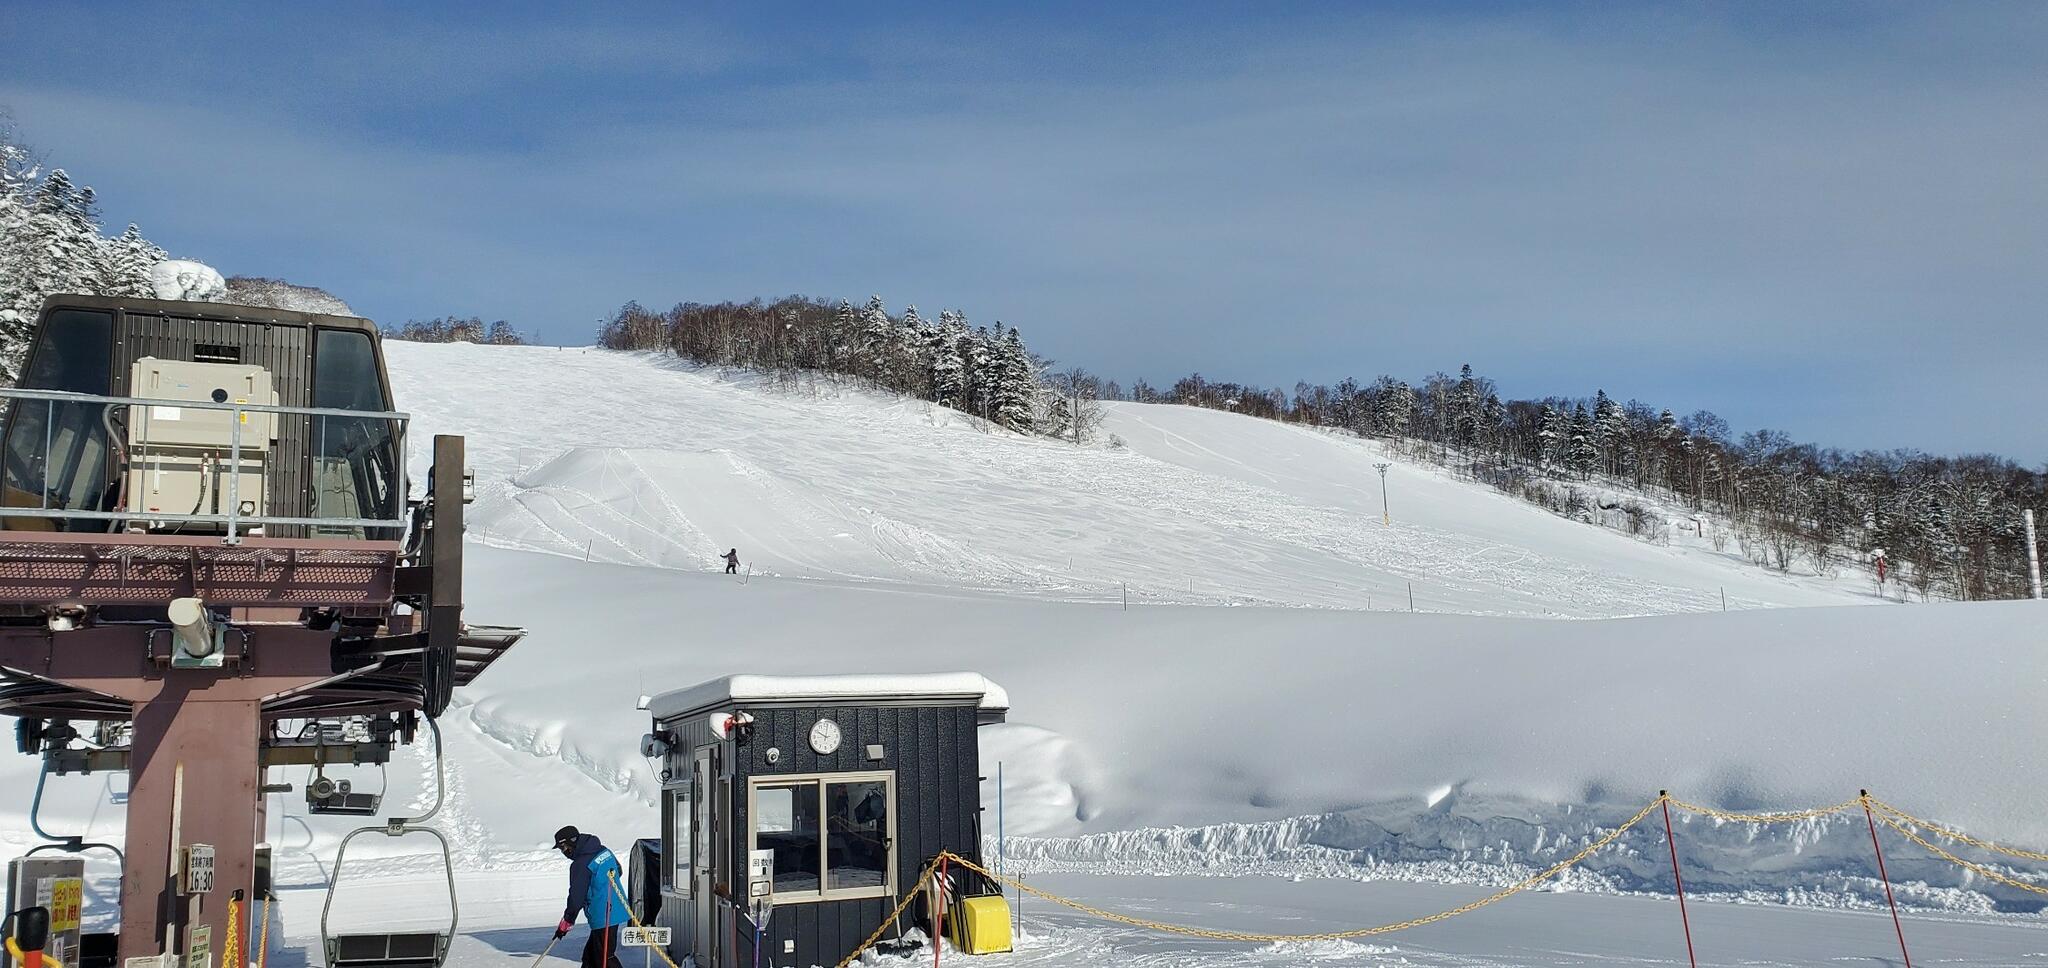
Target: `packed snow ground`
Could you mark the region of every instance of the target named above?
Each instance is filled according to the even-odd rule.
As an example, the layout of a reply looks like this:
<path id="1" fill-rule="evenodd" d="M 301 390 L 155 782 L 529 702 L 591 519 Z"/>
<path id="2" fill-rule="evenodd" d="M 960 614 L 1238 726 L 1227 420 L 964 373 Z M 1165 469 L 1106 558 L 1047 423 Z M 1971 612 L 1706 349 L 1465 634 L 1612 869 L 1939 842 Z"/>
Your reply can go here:
<path id="1" fill-rule="evenodd" d="M 987 968 L 1079 968 L 1084 965 L 1129 968 L 1474 968 L 1684 965 L 1685 947 L 1676 905 L 1668 899 L 1553 893 L 1523 896 L 1450 922 L 1365 940 L 1243 944 L 1163 936 L 1088 919 L 1031 899 L 1022 906 L 1023 929 L 1014 953 L 958 961 Z M 1036 886 L 1153 918 L 1264 933 L 1309 933 L 1391 921 L 1472 901 L 1482 890 L 1451 885 L 1369 884 L 1260 877 L 1181 879 L 1142 876 L 1058 874 L 1031 878 Z M 1693 903 L 1688 910 L 1699 964 L 1717 968 L 1900 963 L 1893 923 L 1886 914 L 1768 906 Z M 561 877 L 552 872 L 463 880 L 466 927 L 452 949 L 450 968 L 528 968 L 545 948 L 559 905 L 552 896 Z M 1910 915 L 1902 925 L 1916 963 L 1968 968 L 2048 965 L 2048 927 L 2005 919 Z M 319 891 L 288 892 L 273 937 L 272 964 L 287 968 L 316 964 Z M 406 919 L 411 885 L 400 885 L 380 902 L 385 918 Z M 547 965 L 573 963 L 583 934 L 580 930 L 555 947 Z M 877 965 L 905 968 L 930 964 L 928 955 L 875 961 Z M 643 968 L 648 956 L 628 951 L 622 961 L 630 968 Z"/>
<path id="2" fill-rule="evenodd" d="M 1089 449 L 992 432 L 952 413 L 848 390 L 788 390 L 635 355 L 548 349 L 390 345 L 399 398 L 415 415 L 414 472 L 422 473 L 427 433 L 467 433 L 484 497 L 472 511 L 471 618 L 533 631 L 445 717 L 452 795 L 441 820 L 464 876 L 462 966 L 533 957 L 559 907 L 560 859 L 544 848 L 554 827 L 573 822 L 617 844 L 655 832 L 654 783 L 635 746 L 647 724 L 636 697 L 730 673 L 983 672 L 1010 690 L 1011 723 L 983 730 L 985 773 L 1002 763 L 1009 863 L 1099 901 L 1175 915 L 1237 911 L 1251 923 L 1348 927 L 1419 913 L 1555 861 L 1667 788 L 1698 801 L 1755 810 L 1842 801 L 1864 786 L 1902 806 L 1992 838 L 2048 846 L 2048 814 L 2039 813 L 2048 613 L 2036 604 L 1759 608 L 1875 601 L 1854 583 L 1776 577 L 1701 547 L 1651 547 L 1407 465 L 1390 475 L 1396 527 L 1379 524 L 1373 445 L 1229 415 L 1167 407 L 1115 407 L 1110 424 L 1127 446 Z M 1573 894 L 1506 901 L 1498 930 L 1351 947 L 1254 949 L 1155 939 L 1061 920 L 1015 964 L 1560 964 L 1672 959 L 1621 929 L 1671 886 L 1661 832 L 1642 827 L 1560 885 Z M 1688 889 L 1729 900 L 1865 909 L 1881 898 L 1860 816 L 1763 829 L 1680 817 Z M 2036 900 L 1892 843 L 1890 863 L 1908 906 L 1996 922 L 1925 922 L 1981 965 L 2038 957 Z M 419 846 L 371 837 L 354 842 L 337 918 L 431 920 L 440 883 Z M 317 934 L 317 903 L 346 821 L 305 817 L 298 795 L 274 798 L 271 825 L 293 944 Z M 1818 939 L 1877 923 L 1859 913 L 1772 912 L 1722 905 L 1736 942 L 1709 957 L 1812 964 Z M 53 779 L 44 827 L 119 841 L 121 777 Z M 391 803 L 424 806 L 425 748 L 413 747 L 389 769 Z M 738 579 L 713 574 L 714 554 L 737 545 L 754 570 Z M 0 759 L 0 784 L 30 790 L 32 761 Z M 10 853 L 32 842 L 16 802 L 0 836 Z M 1517 921 L 1533 902 L 1566 905 L 1549 928 Z M 1887 948 L 1846 943 L 1842 957 L 1883 959 Z M 1680 612 L 1590 623 L 1546 620 Z M 1419 615 L 1395 593 L 1415 580 Z"/>

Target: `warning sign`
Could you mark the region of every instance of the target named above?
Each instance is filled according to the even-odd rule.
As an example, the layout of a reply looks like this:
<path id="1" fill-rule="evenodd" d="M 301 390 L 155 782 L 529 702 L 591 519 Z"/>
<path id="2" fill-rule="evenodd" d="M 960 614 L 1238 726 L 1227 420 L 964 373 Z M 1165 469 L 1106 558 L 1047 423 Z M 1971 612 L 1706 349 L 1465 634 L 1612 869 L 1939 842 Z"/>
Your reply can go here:
<path id="1" fill-rule="evenodd" d="M 81 921 L 82 895 L 82 878 L 56 878 L 53 883 L 49 902 L 50 928 L 53 933 L 73 932 L 79 929 Z"/>
<path id="2" fill-rule="evenodd" d="M 211 925 L 197 924 L 189 928 L 186 952 L 185 968 L 211 968 Z"/>

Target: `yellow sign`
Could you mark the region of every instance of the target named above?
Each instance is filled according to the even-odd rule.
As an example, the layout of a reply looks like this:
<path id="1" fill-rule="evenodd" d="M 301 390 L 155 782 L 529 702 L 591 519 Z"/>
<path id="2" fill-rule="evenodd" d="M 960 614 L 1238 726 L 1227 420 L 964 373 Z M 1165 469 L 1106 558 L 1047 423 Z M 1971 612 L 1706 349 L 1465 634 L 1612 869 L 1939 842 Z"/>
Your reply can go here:
<path id="1" fill-rule="evenodd" d="M 60 933 L 78 930 L 81 922 L 82 894 L 82 878 L 59 878 L 54 882 L 50 904 L 50 927 L 53 932 Z"/>

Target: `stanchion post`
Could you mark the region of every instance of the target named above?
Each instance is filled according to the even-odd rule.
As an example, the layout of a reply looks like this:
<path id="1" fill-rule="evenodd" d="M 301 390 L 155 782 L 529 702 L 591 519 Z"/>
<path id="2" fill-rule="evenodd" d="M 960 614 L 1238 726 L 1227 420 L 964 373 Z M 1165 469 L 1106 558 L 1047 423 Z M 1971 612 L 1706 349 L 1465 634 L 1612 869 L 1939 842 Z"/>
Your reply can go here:
<path id="1" fill-rule="evenodd" d="M 1668 790 L 1660 790 L 1659 797 L 1666 829 L 1675 889 L 1681 914 L 1681 921 L 1688 953 L 1689 963 L 1693 968 L 1697 968 L 1697 962 L 1689 927 L 1689 917 L 1686 908 L 1679 865 L 1675 847 L 1675 834 L 1670 815 Z"/>
<path id="2" fill-rule="evenodd" d="M 1878 866 L 1881 881 L 1884 885 L 1885 893 L 1906 968 L 1911 968 L 1910 956 L 1903 935 L 1903 931 L 1875 827 L 1874 816 L 1871 810 L 1867 789 L 1859 791 L 1859 796 L 1866 813 L 1866 818 Z"/>

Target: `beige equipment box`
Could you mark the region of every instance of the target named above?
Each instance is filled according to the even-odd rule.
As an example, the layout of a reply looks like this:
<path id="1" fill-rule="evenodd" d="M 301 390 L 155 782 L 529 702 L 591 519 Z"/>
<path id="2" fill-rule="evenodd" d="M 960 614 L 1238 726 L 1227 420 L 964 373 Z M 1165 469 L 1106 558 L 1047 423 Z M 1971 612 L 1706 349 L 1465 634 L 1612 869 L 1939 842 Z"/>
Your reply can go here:
<path id="1" fill-rule="evenodd" d="M 232 486 L 244 517 L 266 514 L 265 473 L 276 446 L 278 419 L 275 413 L 207 409 L 181 405 L 194 402 L 278 405 L 271 374 L 260 365 L 189 362 L 144 357 L 132 364 L 130 396 L 165 401 L 160 404 L 134 406 L 128 420 L 127 440 L 130 456 L 125 508 L 130 513 L 197 514 L 228 515 Z M 225 531 L 225 526 L 148 522 L 150 530 Z M 235 430 L 239 429 L 239 467 L 233 460 Z"/>

